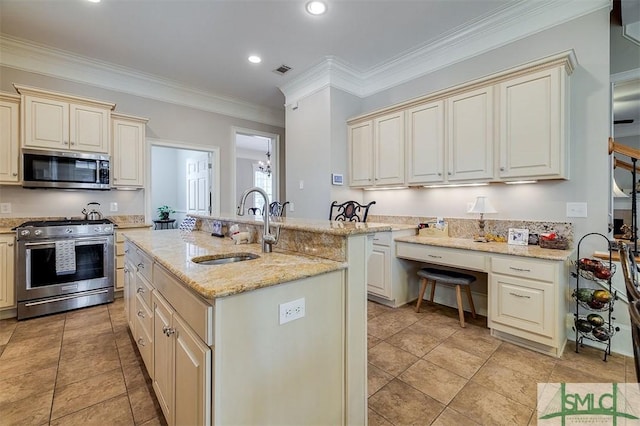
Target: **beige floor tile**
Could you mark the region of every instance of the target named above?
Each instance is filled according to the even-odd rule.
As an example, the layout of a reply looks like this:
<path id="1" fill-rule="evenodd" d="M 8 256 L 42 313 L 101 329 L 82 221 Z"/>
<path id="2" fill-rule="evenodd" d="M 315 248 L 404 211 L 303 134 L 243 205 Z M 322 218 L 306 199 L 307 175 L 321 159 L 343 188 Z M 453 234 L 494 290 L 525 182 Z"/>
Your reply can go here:
<path id="1" fill-rule="evenodd" d="M 472 381 L 504 396 L 514 400 L 530 408 L 535 409 L 537 400 L 537 381 L 531 377 L 518 371 L 512 370 L 491 359 L 473 376 Z"/>
<path id="2" fill-rule="evenodd" d="M 387 342 L 391 344 L 407 351 L 418 357 L 422 357 L 428 352 L 437 346 L 442 340 L 431 335 L 431 328 L 432 328 L 421 322 L 417 322 L 386 339 Z"/>
<path id="3" fill-rule="evenodd" d="M 0 346 L 3 346 L 7 344 L 16 327 L 18 323 L 16 319 L 12 318 L 13 319 L 0 320 Z"/>
<path id="4" fill-rule="evenodd" d="M 104 356 L 96 357 L 90 356 L 83 358 L 75 358 L 71 360 L 60 361 L 56 382 L 56 386 L 60 387 L 88 379 L 94 376 L 121 368 L 121 363 L 116 351 L 113 356 Z"/>
<path id="5" fill-rule="evenodd" d="M 125 380 L 125 384 L 128 390 L 131 389 L 146 385 L 151 380 L 144 370 L 145 368 L 142 360 L 134 360 L 132 361 L 122 361 L 122 368 Z"/>
<path id="6" fill-rule="evenodd" d="M 534 410 L 521 404 L 474 382 L 470 381 L 458 394 L 454 399 L 449 406 L 453 409 L 477 421 L 482 424 L 493 425 L 527 425 Z"/>
<path id="7" fill-rule="evenodd" d="M 90 325 L 84 328 L 80 327 L 76 328 L 65 329 L 63 336 L 63 344 L 70 343 L 79 340 L 83 340 L 92 339 L 102 334 L 107 333 L 112 331 L 111 322 L 107 320 L 104 322 Z"/>
<path id="8" fill-rule="evenodd" d="M 410 353 L 396 347 L 385 342 L 382 342 L 368 351 L 368 361 L 370 363 L 395 377 L 406 369 L 418 360 L 418 358 Z"/>
<path id="9" fill-rule="evenodd" d="M 98 403 L 126 393 L 126 389 L 121 369 L 119 368 L 109 372 L 94 376 L 90 378 L 67 385 L 56 387 L 53 404 L 52 413 L 52 419 L 56 419 L 60 418 Z"/>
<path id="10" fill-rule="evenodd" d="M 634 358 L 628 357 L 627 356 L 626 363 L 626 382 L 629 383 L 640 383 L 640 372 L 636 373 L 636 368 Z"/>
<path id="11" fill-rule="evenodd" d="M 367 348 L 369 349 L 381 342 L 382 340 L 374 336 L 368 334 L 367 337 Z"/>
<path id="12" fill-rule="evenodd" d="M 396 311 L 377 316 L 368 322 L 368 333 L 380 339 L 385 339 L 418 321 L 416 317 L 407 311 Z"/>
<path id="13" fill-rule="evenodd" d="M 370 301 L 368 301 L 367 304 L 367 313 L 373 317 L 386 313 L 391 312 L 395 309 L 381 304 Z"/>
<path id="14" fill-rule="evenodd" d="M 33 337 L 16 341 L 11 341 L 6 347 L 1 358 L 2 360 L 6 360 L 12 358 L 25 357 L 42 350 L 47 349 L 60 348 L 61 344 L 61 334 L 57 333 L 49 336 L 45 336 Z"/>
<path id="15" fill-rule="evenodd" d="M 445 405 L 449 403 L 464 386 L 468 380 L 425 360 L 418 360 L 400 375 L 399 379 L 415 388 L 439 402 Z"/>
<path id="16" fill-rule="evenodd" d="M 371 409 L 369 407 L 368 412 L 368 425 L 371 426 L 394 426 L 389 422 L 381 416 Z"/>
<path id="17" fill-rule="evenodd" d="M 0 377 L 6 379 L 42 369 L 46 369 L 53 366 L 57 366 L 59 358 L 60 349 L 59 346 L 38 351 L 27 357 L 19 357 L 4 359 L 5 358 L 0 359 Z"/>
<path id="18" fill-rule="evenodd" d="M 579 370 L 566 366 L 563 364 L 558 363 L 553 370 L 547 382 L 554 383 L 610 383 L 614 381 L 613 378 L 608 378 L 597 372 L 589 369 Z"/>
<path id="19" fill-rule="evenodd" d="M 103 426 L 107 424 L 111 426 L 122 425 L 133 425 L 134 421 L 129 401 L 126 395 L 122 395 L 97 404 L 96 404 L 66 416 L 57 419 L 51 422 L 49 426 Z"/>
<path id="20" fill-rule="evenodd" d="M 517 371 L 532 377 L 538 382 L 542 383 L 547 382 L 550 374 L 558 359 L 542 354 L 505 342 L 492 354 L 491 359 L 499 363 L 512 370 Z"/>
<path id="21" fill-rule="evenodd" d="M 67 341 L 62 345 L 60 361 L 66 363 L 90 357 L 97 359 L 118 357 L 118 353 L 115 338 L 111 332 L 101 334 L 97 336 L 81 340 Z"/>
<path id="22" fill-rule="evenodd" d="M 440 341 L 444 340 L 461 330 L 459 323 L 455 320 L 438 314 L 428 314 L 413 326 L 425 330 L 433 338 Z"/>
<path id="23" fill-rule="evenodd" d="M 480 424 L 447 406 L 444 411 L 440 415 L 432 424 L 432 426 L 464 426 L 477 425 Z"/>
<path id="24" fill-rule="evenodd" d="M 470 324 L 465 328 L 460 330 L 448 338 L 447 342 L 458 348 L 466 351 L 472 354 L 487 358 L 501 345 L 502 341 L 491 336 L 489 329 L 478 327 Z"/>
<path id="25" fill-rule="evenodd" d="M 576 354 L 574 343 L 570 342 L 564 352 L 557 364 L 583 372 L 587 372 L 591 375 L 602 378 L 603 382 L 625 382 L 625 357 L 621 355 L 613 354 L 607 356 L 607 362 L 603 361 L 604 352 L 602 350 L 585 346 L 580 348 L 580 352 Z"/>
<path id="26" fill-rule="evenodd" d="M 19 322 L 10 339 L 9 343 L 15 343 L 21 340 L 37 337 L 49 337 L 55 335 L 61 335 L 64 327 L 64 314 L 59 314 L 38 318 L 34 318 Z"/>
<path id="27" fill-rule="evenodd" d="M 0 356 L 2 356 L 2 352 L 3 354 L 5 347 L 6 349 L 6 345 L 0 345 Z"/>
<path id="28" fill-rule="evenodd" d="M 42 425 L 48 423 L 53 397 L 53 390 L 35 395 L 32 395 L 24 399 L 17 401 L 4 403 L 0 404 L 0 424 L 7 426 Z"/>
<path id="29" fill-rule="evenodd" d="M 423 359 L 465 378 L 470 379 L 480 368 L 485 363 L 485 359 L 469 353 L 449 344 L 445 341 L 424 356 Z"/>
<path id="30" fill-rule="evenodd" d="M 369 362 L 368 367 L 368 380 L 367 382 L 368 398 L 384 386 L 395 377 L 379 368 Z"/>
<path id="31" fill-rule="evenodd" d="M 167 424 L 163 417 L 157 417 L 152 419 L 151 419 L 139 425 L 140 426 L 166 426 Z"/>
<path id="32" fill-rule="evenodd" d="M 147 386 L 142 386 L 135 388 L 128 391 L 128 395 L 134 418 L 136 425 L 157 417 L 162 416 L 161 408 L 160 407 L 152 393 L 152 390 Z"/>
<path id="33" fill-rule="evenodd" d="M 439 416 L 444 408 L 443 405 L 419 391 L 406 384 L 399 380 L 394 379 L 369 399 L 369 406 L 378 414 L 394 425 L 428 425 Z"/>
<path id="34" fill-rule="evenodd" d="M 56 379 L 56 367 L 53 366 L 48 368 L 27 373 L 22 375 L 0 380 L 0 404 L 17 401 L 38 394 L 53 391 Z"/>
<path id="35" fill-rule="evenodd" d="M 67 316 L 65 324 L 65 332 L 68 331 L 78 329 L 82 329 L 100 324 L 110 323 L 110 317 L 108 309 L 99 306 L 100 309 L 89 308 L 86 310 L 83 309 L 71 312 Z"/>

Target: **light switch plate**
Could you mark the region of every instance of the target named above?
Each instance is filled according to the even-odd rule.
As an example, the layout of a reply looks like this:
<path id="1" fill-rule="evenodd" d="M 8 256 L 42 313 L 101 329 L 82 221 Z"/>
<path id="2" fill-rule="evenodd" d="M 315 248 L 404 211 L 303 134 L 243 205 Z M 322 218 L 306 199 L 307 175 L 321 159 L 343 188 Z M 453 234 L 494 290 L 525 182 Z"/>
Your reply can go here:
<path id="1" fill-rule="evenodd" d="M 0 203 L 0 213 L 7 214 L 11 213 L 11 203 Z"/>
<path id="2" fill-rule="evenodd" d="M 587 203 L 581 202 L 566 202 L 566 216 L 576 218 L 587 218 Z"/>

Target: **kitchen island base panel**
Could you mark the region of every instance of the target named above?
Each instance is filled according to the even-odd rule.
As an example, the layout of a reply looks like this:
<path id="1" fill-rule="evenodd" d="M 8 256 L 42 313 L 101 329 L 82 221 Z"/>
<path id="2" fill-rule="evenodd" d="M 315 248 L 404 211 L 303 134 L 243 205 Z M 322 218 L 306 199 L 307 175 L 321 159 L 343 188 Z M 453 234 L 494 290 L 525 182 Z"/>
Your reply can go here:
<path id="1" fill-rule="evenodd" d="M 512 334 L 506 333 L 492 327 L 491 331 L 491 335 L 499 339 L 516 345 L 528 349 L 551 356 L 559 359 L 563 353 L 567 343 L 566 339 L 557 347 L 547 345 L 527 339 L 521 338 Z"/>

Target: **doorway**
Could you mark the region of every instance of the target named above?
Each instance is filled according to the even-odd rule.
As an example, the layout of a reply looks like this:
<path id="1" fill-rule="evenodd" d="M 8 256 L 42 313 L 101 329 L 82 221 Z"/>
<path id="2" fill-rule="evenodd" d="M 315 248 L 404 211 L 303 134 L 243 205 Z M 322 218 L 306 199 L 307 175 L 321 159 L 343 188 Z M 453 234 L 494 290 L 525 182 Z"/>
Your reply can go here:
<path id="1" fill-rule="evenodd" d="M 234 128 L 232 136 L 233 137 L 232 162 L 233 168 L 232 172 L 231 205 L 236 207 L 242 194 L 246 189 L 256 186 L 263 188 L 269 195 L 270 201 L 280 201 L 280 179 L 281 171 L 279 165 L 279 135 L 256 131 L 248 129 Z M 252 193 L 247 201 L 247 207 L 256 207 L 262 210 L 263 201 L 261 197 L 255 197 Z"/>
<path id="2" fill-rule="evenodd" d="M 170 216 L 175 222 L 176 228 L 188 214 L 209 215 L 219 215 L 220 210 L 219 183 L 219 147 L 208 149 L 202 147 L 171 141 L 147 139 L 148 143 L 148 179 L 150 188 L 146 196 L 146 216 L 152 220 L 159 216 L 158 207 L 163 206 L 169 206 L 173 211 Z"/>

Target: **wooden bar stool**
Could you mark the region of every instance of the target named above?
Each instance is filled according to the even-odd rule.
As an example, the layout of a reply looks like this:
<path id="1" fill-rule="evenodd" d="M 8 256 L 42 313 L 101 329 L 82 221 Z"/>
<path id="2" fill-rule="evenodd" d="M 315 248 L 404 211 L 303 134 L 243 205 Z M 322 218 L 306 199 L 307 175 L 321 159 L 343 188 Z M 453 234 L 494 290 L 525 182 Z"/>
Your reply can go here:
<path id="1" fill-rule="evenodd" d="M 470 290 L 470 284 L 477 280 L 474 276 L 460 272 L 430 268 L 423 268 L 417 273 L 421 280 L 421 286 L 416 306 L 416 312 L 419 312 L 420 306 L 424 296 L 428 283 L 432 282 L 430 297 L 430 301 L 433 302 L 436 284 L 437 282 L 449 285 L 455 285 L 456 289 L 456 294 L 460 323 L 461 327 L 465 327 L 464 314 L 461 295 L 461 286 L 465 287 L 473 318 L 476 318 L 476 313 Z"/>

